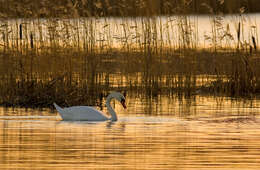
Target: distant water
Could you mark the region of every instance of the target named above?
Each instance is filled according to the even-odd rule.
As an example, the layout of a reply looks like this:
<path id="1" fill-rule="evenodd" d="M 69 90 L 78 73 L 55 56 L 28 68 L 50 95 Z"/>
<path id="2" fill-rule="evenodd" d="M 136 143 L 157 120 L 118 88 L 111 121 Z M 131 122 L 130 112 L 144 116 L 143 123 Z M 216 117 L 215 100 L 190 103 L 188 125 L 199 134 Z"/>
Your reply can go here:
<path id="1" fill-rule="evenodd" d="M 219 48 L 226 47 L 237 47 L 238 37 L 237 39 L 238 26 L 240 22 L 240 38 L 241 44 L 247 45 L 252 43 L 252 36 L 254 36 L 259 47 L 260 33 L 259 34 L 260 23 L 260 13 L 254 14 L 232 15 L 219 16 L 209 15 L 170 16 L 166 17 L 166 16 L 150 18 L 133 18 L 129 17 L 125 18 L 116 17 L 100 18 L 59 19 L 29 19 L 7 20 L 8 29 L 5 29 L 5 23 L 2 24 L 3 34 L 6 30 L 10 31 L 6 35 L 2 34 L 15 44 L 20 38 L 20 29 L 19 24 L 23 24 L 23 42 L 29 42 L 31 32 L 33 35 L 34 41 L 43 43 L 46 45 L 53 42 L 67 46 L 81 46 L 85 43 L 91 42 L 98 46 L 105 48 L 110 47 L 123 47 L 127 44 L 129 46 L 134 46 L 146 43 L 146 39 L 157 40 L 157 45 L 161 45 L 162 41 L 164 46 L 169 47 L 169 46 L 178 48 L 178 46 L 188 45 L 194 48 L 202 48 L 215 47 Z M 3 44 L 4 37 L 2 37 L 0 43 Z"/>
<path id="2" fill-rule="evenodd" d="M 0 169 L 97 169 L 188 169 L 206 169 L 248 169 L 259 169 L 260 165 L 259 145 L 260 137 L 260 100 L 235 100 L 230 98 L 197 96 L 193 99 L 181 101 L 162 96 L 158 99 L 151 99 L 127 96 L 127 103 L 128 109 L 123 111 L 118 102 L 114 104 L 119 118 L 118 122 L 70 122 L 60 121 L 60 117 L 54 112 L 47 109 L 42 111 L 30 109 L 9 109 L 1 108 L 0 125 Z"/>

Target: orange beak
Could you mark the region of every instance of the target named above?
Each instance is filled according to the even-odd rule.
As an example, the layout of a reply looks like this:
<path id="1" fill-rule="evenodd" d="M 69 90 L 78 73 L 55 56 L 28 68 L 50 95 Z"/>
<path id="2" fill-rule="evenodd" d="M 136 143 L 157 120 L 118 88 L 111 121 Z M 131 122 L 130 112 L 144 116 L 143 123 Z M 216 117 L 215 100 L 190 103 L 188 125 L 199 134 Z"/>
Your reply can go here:
<path id="1" fill-rule="evenodd" d="M 125 110 L 127 108 L 125 102 L 124 98 L 123 100 L 122 98 L 121 103 Z"/>

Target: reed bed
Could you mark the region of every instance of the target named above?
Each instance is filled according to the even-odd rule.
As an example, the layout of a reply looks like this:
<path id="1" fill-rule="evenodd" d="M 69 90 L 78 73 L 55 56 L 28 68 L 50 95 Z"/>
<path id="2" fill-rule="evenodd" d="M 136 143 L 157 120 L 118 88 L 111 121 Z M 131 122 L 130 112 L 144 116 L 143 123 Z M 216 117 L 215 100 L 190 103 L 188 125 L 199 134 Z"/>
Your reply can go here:
<path id="1" fill-rule="evenodd" d="M 45 107 L 51 106 L 54 101 L 68 105 L 79 104 L 96 105 L 102 101 L 102 97 L 106 96 L 108 92 L 113 90 L 127 92 L 132 92 L 154 96 L 161 94 L 188 96 L 199 94 L 211 94 L 215 95 L 219 94 L 240 97 L 260 94 L 259 81 L 259 62 L 258 53 L 251 56 L 246 53 L 238 53 L 222 52 L 214 53 L 206 51 L 185 51 L 185 54 L 168 49 L 161 53 L 150 52 L 149 60 L 142 59 L 147 52 L 138 52 L 132 53 L 115 50 L 104 53 L 89 53 L 85 51 L 81 51 L 59 48 L 52 52 L 48 49 L 36 55 L 31 51 L 25 54 L 17 53 L 2 53 L 1 57 L 1 79 L 0 88 L 1 104 L 6 106 Z"/>
<path id="2" fill-rule="evenodd" d="M 1 38 L 0 43 L 0 104 L 7 106 L 40 107 L 49 107 L 55 102 L 65 105 L 83 104 L 90 105 L 100 105 L 104 96 L 113 90 L 122 91 L 126 93 L 130 91 L 151 96 L 162 94 L 185 96 L 189 97 L 198 94 L 219 94 L 238 97 L 243 96 L 254 96 L 260 94 L 260 54 L 258 50 L 257 28 L 253 24 L 247 36 L 244 32 L 245 27 L 243 15 L 240 15 L 234 24 L 237 26 L 236 35 L 232 34 L 229 25 L 224 25 L 222 15 L 211 15 L 211 33 L 205 36 L 205 40 L 211 43 L 203 48 L 198 39 L 198 18 L 186 15 L 178 16 L 126 18 L 115 18 L 111 24 L 111 19 L 105 17 L 97 18 L 59 19 L 55 18 L 43 19 L 33 19 L 1 20 L 0 25 Z"/>

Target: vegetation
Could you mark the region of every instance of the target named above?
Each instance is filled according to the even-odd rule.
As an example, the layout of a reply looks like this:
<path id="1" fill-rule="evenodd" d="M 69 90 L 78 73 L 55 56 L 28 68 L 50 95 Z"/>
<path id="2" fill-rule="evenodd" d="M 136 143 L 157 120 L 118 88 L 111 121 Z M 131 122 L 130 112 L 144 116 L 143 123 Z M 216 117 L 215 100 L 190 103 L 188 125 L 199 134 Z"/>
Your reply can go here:
<path id="1" fill-rule="evenodd" d="M 111 0 L 61 0 L 57 1 L 47 0 L 36 1 L 30 0 L 0 0 L 0 16 L 10 18 L 24 18 L 61 17 L 65 17 L 69 18 L 73 17 L 108 16 L 145 16 L 158 15 L 181 14 L 195 14 L 215 13 L 215 14 L 220 12 L 225 13 L 239 13 L 239 10 L 243 7 L 246 13 L 253 12 L 260 12 L 260 6 L 258 0 L 186 0 L 119 0 L 115 1 Z M 211 10 L 207 7 L 210 6 Z"/>
<path id="2" fill-rule="evenodd" d="M 232 96 L 254 96 L 260 93 L 260 54 L 257 49 L 258 45 L 256 26 L 244 28 L 243 8 L 241 8 L 239 18 L 235 35 L 230 32 L 229 25 L 222 25 L 223 15 L 211 15 L 211 34 L 205 36 L 205 40 L 211 43 L 203 49 L 198 43 L 198 26 L 196 20 L 186 15 L 158 17 L 154 16 L 135 18 L 86 18 L 64 19 L 59 18 L 37 19 L 21 19 L 11 20 L 3 18 L 0 23 L 0 75 L 1 79 L 0 86 L 0 104 L 7 106 L 42 107 L 50 107 L 55 102 L 70 105 L 80 104 L 93 105 L 99 105 L 110 90 L 130 91 L 151 96 L 162 94 L 168 94 L 188 97 L 197 94 L 220 94 Z M 250 35 L 244 35 L 244 29 L 250 29 Z M 188 7 L 182 9 L 189 11 Z M 214 8 L 207 6 L 209 10 Z"/>

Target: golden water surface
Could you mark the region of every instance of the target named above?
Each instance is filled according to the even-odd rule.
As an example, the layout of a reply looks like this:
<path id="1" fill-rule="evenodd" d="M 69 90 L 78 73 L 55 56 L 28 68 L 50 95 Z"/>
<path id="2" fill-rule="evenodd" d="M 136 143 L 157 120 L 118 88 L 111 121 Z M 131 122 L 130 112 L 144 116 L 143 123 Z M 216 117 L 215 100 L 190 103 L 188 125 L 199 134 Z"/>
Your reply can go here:
<path id="1" fill-rule="evenodd" d="M 0 169 L 106 169 L 188 169 L 198 169 L 202 170 L 215 169 L 260 169 L 260 100 L 252 100 L 234 101 L 228 98 L 198 96 L 192 99 L 182 101 L 167 97 L 160 97 L 153 99 L 132 96 L 127 98 L 128 110 L 123 110 L 118 103 L 114 104 L 119 117 L 118 122 L 69 122 L 61 121 L 59 116 L 54 112 L 47 110 L 1 109 L 0 124 Z"/>

